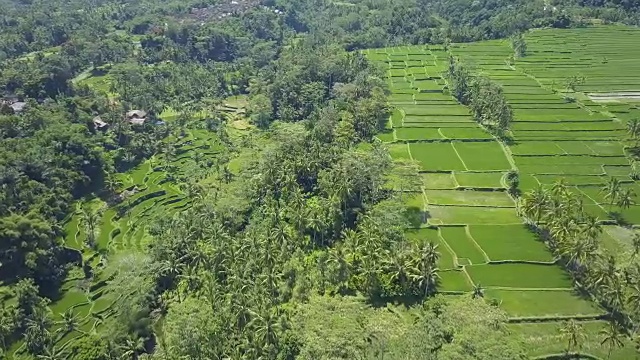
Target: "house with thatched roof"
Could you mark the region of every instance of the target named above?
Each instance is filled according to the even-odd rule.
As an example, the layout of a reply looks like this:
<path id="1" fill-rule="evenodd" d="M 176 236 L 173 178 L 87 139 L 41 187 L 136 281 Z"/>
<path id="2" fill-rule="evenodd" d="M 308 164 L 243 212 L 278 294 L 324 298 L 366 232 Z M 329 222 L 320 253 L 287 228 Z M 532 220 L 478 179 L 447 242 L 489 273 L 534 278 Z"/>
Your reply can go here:
<path id="1" fill-rule="evenodd" d="M 109 124 L 103 121 L 100 116 L 97 116 L 93 118 L 93 120 L 94 128 L 97 130 L 105 130 L 108 128 Z"/>
<path id="2" fill-rule="evenodd" d="M 134 125 L 142 125 L 144 124 L 146 120 L 147 114 L 145 111 L 141 110 L 131 110 L 126 113 L 126 116 L 129 122 Z"/>
<path id="3" fill-rule="evenodd" d="M 19 113 L 23 111 L 27 105 L 27 103 L 26 102 L 18 101 L 9 105 L 13 110 L 15 113 Z"/>

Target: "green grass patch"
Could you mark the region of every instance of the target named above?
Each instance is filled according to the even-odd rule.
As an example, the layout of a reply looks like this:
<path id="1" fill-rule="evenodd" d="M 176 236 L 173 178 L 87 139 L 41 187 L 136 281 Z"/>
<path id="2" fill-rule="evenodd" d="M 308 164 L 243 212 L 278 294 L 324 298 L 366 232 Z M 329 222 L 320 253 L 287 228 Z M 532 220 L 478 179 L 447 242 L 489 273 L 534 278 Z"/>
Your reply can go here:
<path id="1" fill-rule="evenodd" d="M 452 173 L 422 173 L 421 176 L 423 180 L 424 187 L 427 189 L 455 189 L 458 185 Z"/>
<path id="2" fill-rule="evenodd" d="M 573 155 L 597 155 L 591 148 L 586 145 L 586 142 L 578 141 L 556 141 L 557 146 L 563 150 L 566 154 Z"/>
<path id="3" fill-rule="evenodd" d="M 624 156 L 625 154 L 623 145 L 619 142 L 611 141 L 594 141 L 586 143 L 589 148 L 593 150 L 597 155 L 604 156 Z"/>
<path id="4" fill-rule="evenodd" d="M 469 230 L 471 235 L 492 261 L 511 260 L 541 261 L 546 262 L 553 261 L 553 257 L 546 247 L 545 244 L 537 240 L 536 236 L 523 225 L 470 225 Z"/>
<path id="5" fill-rule="evenodd" d="M 634 205 L 629 208 L 620 210 L 619 208 L 615 208 L 615 211 L 617 211 L 621 214 L 623 218 L 627 223 L 636 224 L 640 224 L 640 206 L 638 205 Z"/>
<path id="6" fill-rule="evenodd" d="M 441 128 L 440 130 L 443 135 L 447 138 L 452 139 L 490 139 L 493 137 L 485 131 L 480 128 L 476 127 L 477 128 Z"/>
<path id="7" fill-rule="evenodd" d="M 422 170 L 433 171 L 442 171 L 465 170 L 466 169 L 455 151 L 451 143 L 414 143 L 409 145 L 412 157 L 421 164 Z"/>
<path id="8" fill-rule="evenodd" d="M 423 193 L 421 192 L 409 193 L 405 192 L 406 193 L 401 193 L 401 199 L 405 207 L 405 216 L 411 226 L 418 227 L 425 222 L 425 213 L 424 211 L 425 207 Z"/>
<path id="9" fill-rule="evenodd" d="M 413 128 L 403 127 L 396 129 L 396 137 L 400 140 L 435 140 L 442 139 L 443 137 L 437 128 L 429 128 L 425 127 L 419 128 Z"/>
<path id="10" fill-rule="evenodd" d="M 482 206 L 511 207 L 516 207 L 513 201 L 505 192 L 499 191 L 485 191 L 463 190 L 426 190 L 427 200 L 429 204 L 444 205 L 459 205 Z"/>
<path id="11" fill-rule="evenodd" d="M 480 173 L 464 172 L 455 172 L 454 176 L 459 185 L 463 187 L 480 188 L 502 188 L 501 180 L 504 174 L 505 173 L 499 172 Z"/>
<path id="12" fill-rule="evenodd" d="M 399 144 L 389 144 L 388 146 L 388 150 L 391 157 L 395 160 L 410 160 L 411 158 L 409 153 L 409 149 L 407 144 L 401 143 L 397 143 Z"/>
<path id="13" fill-rule="evenodd" d="M 536 178 L 532 175 L 528 174 L 522 174 L 522 172 L 519 176 L 519 183 L 518 188 L 521 192 L 525 193 L 537 188 L 541 185 L 540 184 Z"/>
<path id="14" fill-rule="evenodd" d="M 404 122 L 405 126 L 421 126 L 415 124 L 428 123 L 439 123 L 446 124 L 451 123 L 462 124 L 466 124 L 470 126 L 477 126 L 476 122 L 473 122 L 472 118 L 468 116 L 444 115 L 405 115 Z"/>
<path id="15" fill-rule="evenodd" d="M 561 322 L 538 322 L 536 323 L 521 323 L 507 324 L 508 329 L 513 336 L 520 340 L 528 350 L 531 357 L 565 353 L 567 346 L 567 340 L 562 335 L 560 331 L 565 323 Z M 580 352 L 591 354 L 597 356 L 602 359 L 623 360 L 633 359 L 636 355 L 633 345 L 628 340 L 624 340 L 625 346 L 621 348 L 614 348 L 609 358 L 608 353 L 608 348 L 601 344 L 603 338 L 600 332 L 608 326 L 605 321 L 589 321 L 579 323 L 586 337 L 583 343 L 583 348 Z"/>
<path id="16" fill-rule="evenodd" d="M 61 313 L 63 313 L 70 308 L 76 305 L 88 302 L 88 299 L 85 293 L 75 288 L 71 288 L 64 293 L 60 299 L 53 303 L 52 303 L 50 307 L 55 319 L 59 318 Z"/>
<path id="17" fill-rule="evenodd" d="M 532 165 L 546 165 L 550 166 L 565 165 L 628 165 L 629 161 L 626 157 L 615 157 L 611 156 L 605 157 L 577 155 L 566 155 L 564 156 L 514 156 L 514 160 L 518 166 L 525 165 L 523 166 Z"/>
<path id="18" fill-rule="evenodd" d="M 454 116 L 459 115 L 457 116 L 469 115 L 469 110 L 465 107 L 461 105 L 447 105 L 437 106 L 417 105 L 409 106 L 411 105 L 406 105 L 401 107 L 407 115 L 430 116 L 436 116 L 443 115 Z"/>
<path id="19" fill-rule="evenodd" d="M 553 288 L 572 289 L 572 283 L 568 274 L 558 266 L 554 265 L 524 264 L 514 263 L 508 263 L 504 264 L 490 264 L 465 267 L 475 284 L 479 283 L 485 287 L 500 287 L 523 288 L 540 288 L 540 289 Z"/>
<path id="20" fill-rule="evenodd" d="M 511 165 L 507 159 L 502 147 L 498 142 L 478 142 L 476 143 L 453 143 L 453 145 L 464 162 L 468 170 L 479 171 L 507 170 L 511 169 Z"/>
<path id="21" fill-rule="evenodd" d="M 403 116 L 402 112 L 398 109 L 397 108 L 393 110 L 391 115 L 391 119 L 393 127 L 401 127 L 402 125 L 403 120 Z"/>
<path id="22" fill-rule="evenodd" d="M 605 170 L 607 176 L 614 176 L 612 177 L 621 176 L 628 176 L 631 172 L 631 167 L 627 165 L 617 166 L 606 166 L 605 164 L 604 168 L 604 172 Z"/>
<path id="23" fill-rule="evenodd" d="M 592 185 L 599 186 L 607 182 L 609 178 L 605 176 L 576 175 L 565 176 L 559 175 L 535 175 L 536 178 L 541 184 L 550 185 L 561 180 L 563 180 L 566 184 L 575 186 L 580 185 Z"/>
<path id="24" fill-rule="evenodd" d="M 498 300 L 501 308 L 507 312 L 510 316 L 519 317 L 573 316 L 580 315 L 600 315 L 604 313 L 596 304 L 586 299 L 579 297 L 573 290 L 546 291 L 528 290 L 524 291 L 520 290 L 504 290 L 488 289 L 485 294 L 485 298 L 493 298 Z"/>
<path id="25" fill-rule="evenodd" d="M 560 155 L 565 153 L 555 142 L 545 141 L 523 141 L 510 146 L 511 152 L 515 155 Z"/>
<path id="26" fill-rule="evenodd" d="M 474 244 L 473 240 L 469 238 L 466 231 L 466 227 L 462 226 L 458 226 L 456 227 L 440 227 L 440 233 L 442 237 L 455 253 L 458 258 L 464 258 L 469 260 L 473 264 L 482 264 L 487 262 L 487 260 L 480 249 Z"/>
<path id="27" fill-rule="evenodd" d="M 451 270 L 447 271 L 440 271 L 439 274 L 440 279 L 438 283 L 438 290 L 442 291 L 468 292 L 472 290 L 472 285 L 471 285 L 467 276 L 463 271 L 455 270 Z"/>
<path id="28" fill-rule="evenodd" d="M 443 206 L 429 205 L 427 209 L 427 215 L 429 223 L 436 225 L 441 224 L 450 224 L 454 225 L 459 224 L 519 224 L 523 221 L 517 216 L 516 211 L 512 208 L 497 208 L 475 207 L 453 206 Z"/>
<path id="29" fill-rule="evenodd" d="M 376 135 L 375 136 L 376 138 L 383 142 L 389 143 L 395 141 L 394 135 L 394 131 L 396 130 L 392 130 L 390 131 L 379 133 Z"/>
<path id="30" fill-rule="evenodd" d="M 554 174 L 566 176 L 573 175 L 604 175 L 604 168 L 600 165 L 576 165 L 578 164 L 548 165 L 541 164 L 533 165 L 525 165 L 516 163 L 517 167 L 522 174 Z M 631 169 L 628 166 L 627 169 Z"/>

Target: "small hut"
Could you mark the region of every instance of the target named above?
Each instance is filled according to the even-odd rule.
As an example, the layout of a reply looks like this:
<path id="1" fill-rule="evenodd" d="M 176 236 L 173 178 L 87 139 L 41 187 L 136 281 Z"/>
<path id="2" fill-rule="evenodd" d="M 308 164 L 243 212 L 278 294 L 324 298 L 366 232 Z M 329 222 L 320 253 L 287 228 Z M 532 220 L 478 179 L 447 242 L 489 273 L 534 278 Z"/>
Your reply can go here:
<path id="1" fill-rule="evenodd" d="M 104 131 L 105 130 L 108 128 L 109 124 L 103 121 L 100 116 L 97 116 L 93 118 L 93 123 L 96 130 Z"/>
<path id="2" fill-rule="evenodd" d="M 130 110 L 132 111 L 128 111 L 126 115 L 129 122 L 134 125 L 142 125 L 145 123 L 147 114 L 145 111 L 141 110 Z"/>

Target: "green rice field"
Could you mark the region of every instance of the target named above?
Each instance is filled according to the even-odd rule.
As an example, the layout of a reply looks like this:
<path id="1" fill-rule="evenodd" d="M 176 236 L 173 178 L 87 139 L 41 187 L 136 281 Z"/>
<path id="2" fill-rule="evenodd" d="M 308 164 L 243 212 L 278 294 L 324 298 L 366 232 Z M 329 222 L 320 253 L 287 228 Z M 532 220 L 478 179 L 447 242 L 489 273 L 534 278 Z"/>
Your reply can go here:
<path id="1" fill-rule="evenodd" d="M 127 172 L 118 174 L 121 184 L 117 192 L 121 193 L 126 190 L 129 194 L 125 200 L 110 206 L 101 198 L 86 199 L 83 204 L 78 203 L 76 212 L 69 216 L 64 226 L 64 241 L 67 247 L 80 251 L 86 265 L 90 265 L 94 274 L 92 282 L 87 284 L 83 276 L 72 276 L 64 283 L 62 297 L 50 305 L 55 320 L 59 320 L 62 313 L 70 309 L 79 317 L 79 329 L 85 332 L 97 331 L 101 326 L 104 313 L 109 312 L 115 299 L 111 294 L 104 292 L 103 287 L 115 270 L 109 261 L 134 249 L 141 250 L 147 247 L 150 241 L 148 228 L 155 218 L 169 216 L 175 212 L 190 206 L 192 201 L 169 179 L 166 169 L 171 168 L 173 177 L 178 177 L 187 169 L 192 172 L 194 167 L 205 169 L 204 162 L 217 154 L 222 145 L 215 134 L 204 130 L 187 131 L 183 138 L 169 138 L 165 140 L 174 143 L 178 154 L 186 153 L 196 149 L 204 156 L 199 162 L 188 156 L 169 158 L 162 156 L 155 156 Z M 95 250 L 86 244 L 87 230 L 81 219 L 80 206 L 87 206 L 98 213 L 100 219 L 97 231 Z M 58 346 L 64 347 L 83 334 L 76 331 L 65 335 L 56 341 Z M 12 351 L 18 351 L 19 343 Z"/>
<path id="2" fill-rule="evenodd" d="M 606 323 L 599 318 L 607 312 L 597 304 L 575 292 L 570 276 L 559 266 L 546 245 L 526 226 L 516 210 L 514 199 L 506 192 L 505 173 L 513 169 L 519 173 L 519 190 L 524 192 L 563 180 L 583 199 L 586 212 L 611 222 L 610 207 L 599 188 L 613 176 L 626 188 L 631 188 L 640 196 L 640 187 L 632 180 L 626 121 L 640 117 L 640 105 L 617 99 L 602 100 L 609 92 L 640 91 L 640 49 L 637 45 L 640 30 L 621 26 L 593 26 L 579 29 L 545 29 L 527 32 L 528 55 L 508 64 L 513 51 L 507 39 L 451 45 L 450 53 L 472 64 L 475 69 L 502 85 L 504 93 L 515 114 L 509 133 L 512 140 L 505 146 L 473 121 L 469 111 L 448 94 L 444 77 L 449 55 L 441 46 L 417 45 L 364 51 L 374 60 L 388 67 L 391 94 L 389 100 L 394 109 L 390 121 L 396 136 L 385 136 L 392 158 L 416 161 L 421 171 L 424 217 L 417 228 L 407 230 L 407 236 L 418 241 L 427 239 L 437 244 L 441 253 L 439 291 L 452 294 L 469 293 L 476 285 L 485 289 L 485 297 L 494 300 L 514 321 L 509 330 L 529 346 L 531 357 L 561 354 L 566 346 L 558 334 L 561 319 L 575 318 L 584 325 L 587 338 L 583 352 L 603 359 L 608 355 L 600 344 L 599 332 Z M 600 241 L 611 254 L 629 253 L 633 230 L 617 225 L 606 225 Z M 640 204 L 619 211 L 620 218 L 630 224 L 640 224 Z M 573 93 L 564 87 L 565 79 L 572 75 L 583 75 L 586 79 Z M 626 347 L 612 351 L 611 359 L 631 359 L 634 352 Z"/>

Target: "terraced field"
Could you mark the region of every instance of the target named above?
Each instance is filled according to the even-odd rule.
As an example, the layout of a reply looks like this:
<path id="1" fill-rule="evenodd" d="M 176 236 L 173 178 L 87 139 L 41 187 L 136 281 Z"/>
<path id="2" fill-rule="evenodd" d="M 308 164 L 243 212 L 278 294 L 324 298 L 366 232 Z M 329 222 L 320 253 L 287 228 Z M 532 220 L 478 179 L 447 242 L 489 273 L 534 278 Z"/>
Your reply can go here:
<path id="1" fill-rule="evenodd" d="M 584 322 L 591 348 L 582 350 L 597 356 L 607 356 L 599 345 L 598 331 L 606 324 L 600 320 L 605 311 L 594 303 L 575 294 L 568 274 L 558 266 L 544 244 L 522 223 L 513 200 L 506 191 L 505 173 L 516 169 L 520 175 L 520 190 L 525 191 L 563 179 L 582 197 L 588 211 L 602 219 L 610 218 L 608 205 L 600 189 L 603 183 L 613 176 L 640 195 L 640 187 L 630 178 L 631 166 L 625 152 L 626 126 L 623 117 L 614 116 L 615 110 L 628 114 L 635 104 L 623 104 L 610 108 L 591 101 L 585 94 L 571 94 L 576 100 L 566 99 L 567 95 L 554 92 L 550 87 L 571 74 L 555 61 L 565 65 L 571 62 L 576 73 L 586 67 L 594 71 L 586 76 L 594 76 L 599 71 L 608 80 L 586 81 L 579 90 L 591 91 L 608 81 L 612 91 L 632 89 L 634 83 L 640 85 L 640 68 L 617 82 L 605 74 L 615 72 L 609 68 L 627 63 L 624 56 L 619 59 L 614 51 L 605 52 L 612 63 L 607 67 L 590 67 L 600 56 L 583 57 L 576 51 L 593 52 L 585 29 L 567 31 L 567 51 L 556 54 L 549 46 L 564 36 L 562 31 L 540 30 L 527 35 L 531 55 L 511 65 L 508 60 L 513 52 L 507 40 L 452 45 L 452 53 L 469 62 L 478 70 L 501 84 L 515 114 L 510 133 L 515 142 L 505 147 L 474 122 L 467 109 L 443 91 L 446 83 L 442 76 L 449 54 L 440 46 L 409 46 L 365 51 L 368 57 L 387 65 L 389 84 L 392 90 L 390 101 L 394 108 L 388 131 L 379 138 L 388 143 L 394 159 L 415 160 L 421 168 L 423 182 L 422 194 L 412 196 L 407 206 L 413 209 L 421 196 L 423 216 L 407 231 L 410 238 L 431 240 L 439 245 L 442 253 L 440 291 L 456 294 L 471 291 L 475 285 L 486 289 L 486 297 L 495 299 L 510 316 L 514 331 L 532 346 L 532 355 L 539 356 L 563 352 L 565 345 L 558 335 L 559 320 L 573 318 Z M 621 43 L 619 49 L 629 49 L 630 37 L 640 35 L 640 31 L 614 27 L 594 29 L 593 43 L 603 43 L 606 31 L 612 39 L 620 32 Z M 628 230 L 608 224 L 602 240 L 607 248 L 625 247 Z M 640 223 L 640 205 L 621 211 L 622 220 L 632 224 Z M 612 358 L 632 358 L 633 350 L 628 347 L 612 353 Z"/>
<path id="2" fill-rule="evenodd" d="M 67 247 L 81 251 L 84 264 L 89 265 L 94 276 L 92 281 L 87 281 L 81 271 L 69 277 L 63 286 L 63 298 L 51 304 L 54 320 L 60 320 L 61 314 L 70 309 L 78 316 L 80 325 L 77 331 L 59 334 L 57 344 L 62 348 L 66 347 L 71 341 L 87 332 L 98 331 L 104 318 L 110 315 L 113 302 L 117 300 L 103 290 L 115 268 L 109 264 L 120 255 L 143 249 L 149 244 L 148 228 L 156 218 L 170 216 L 175 212 L 190 206 L 192 201 L 171 179 L 193 173 L 193 167 L 205 168 L 207 161 L 212 159 L 220 150 L 222 145 L 214 133 L 202 130 L 192 130 L 180 139 L 170 137 L 165 140 L 175 145 L 177 156 L 169 159 L 163 156 L 156 156 L 125 173 L 119 174 L 121 182 L 120 191 L 125 191 L 130 194 L 121 202 L 109 205 L 99 197 L 77 204 L 78 211 L 70 216 L 65 225 L 65 242 Z M 83 221 L 80 208 L 88 206 L 98 213 L 100 218 L 96 236 L 97 242 L 95 250 L 86 245 L 87 227 Z M 13 350 L 17 351 L 21 344 L 16 344 Z M 192 156 L 197 149 L 198 157 Z"/>

